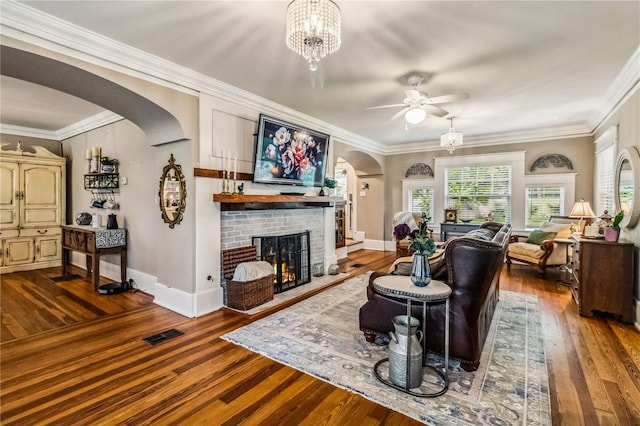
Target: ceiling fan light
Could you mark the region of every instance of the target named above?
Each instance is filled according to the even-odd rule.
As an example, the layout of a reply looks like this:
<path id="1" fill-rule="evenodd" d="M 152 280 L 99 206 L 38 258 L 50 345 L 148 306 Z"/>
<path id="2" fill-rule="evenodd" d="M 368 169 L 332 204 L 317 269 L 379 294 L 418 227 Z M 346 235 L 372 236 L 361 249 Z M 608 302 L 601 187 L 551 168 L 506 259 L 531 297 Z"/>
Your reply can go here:
<path id="1" fill-rule="evenodd" d="M 422 109 L 417 107 L 413 107 L 407 111 L 405 115 L 405 119 L 408 123 L 413 124 L 417 124 L 421 122 L 425 119 L 427 114 L 425 113 L 427 112 Z"/>

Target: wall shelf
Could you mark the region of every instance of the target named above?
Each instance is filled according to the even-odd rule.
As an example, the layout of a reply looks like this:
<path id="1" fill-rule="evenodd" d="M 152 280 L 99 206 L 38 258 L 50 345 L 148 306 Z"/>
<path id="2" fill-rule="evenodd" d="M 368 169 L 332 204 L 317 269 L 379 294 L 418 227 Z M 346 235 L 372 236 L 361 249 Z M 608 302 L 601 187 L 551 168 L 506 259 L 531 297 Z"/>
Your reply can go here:
<path id="1" fill-rule="evenodd" d="M 90 174 L 84 174 L 84 189 L 94 192 L 113 192 L 119 189 L 119 173 L 94 173 Z"/>

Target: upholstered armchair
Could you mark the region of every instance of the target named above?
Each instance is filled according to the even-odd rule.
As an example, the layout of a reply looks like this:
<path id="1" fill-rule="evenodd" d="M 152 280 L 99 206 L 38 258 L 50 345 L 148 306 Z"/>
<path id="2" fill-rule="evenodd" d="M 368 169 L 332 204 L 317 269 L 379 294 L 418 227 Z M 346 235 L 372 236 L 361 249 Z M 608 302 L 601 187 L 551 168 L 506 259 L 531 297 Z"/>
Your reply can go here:
<path id="1" fill-rule="evenodd" d="M 517 261 L 536 266 L 539 268 L 541 276 L 545 276 L 547 267 L 563 266 L 567 261 L 567 244 L 560 244 L 555 241 L 557 239 L 568 239 L 571 234 L 571 226 L 575 223 L 576 219 L 572 219 L 564 216 L 550 216 L 549 221 L 543 224 L 540 228 L 533 231 L 527 236 L 521 236 L 511 235 L 511 241 L 506 250 L 506 262 L 508 269 L 513 261 Z M 580 223 L 576 224 L 579 230 Z"/>

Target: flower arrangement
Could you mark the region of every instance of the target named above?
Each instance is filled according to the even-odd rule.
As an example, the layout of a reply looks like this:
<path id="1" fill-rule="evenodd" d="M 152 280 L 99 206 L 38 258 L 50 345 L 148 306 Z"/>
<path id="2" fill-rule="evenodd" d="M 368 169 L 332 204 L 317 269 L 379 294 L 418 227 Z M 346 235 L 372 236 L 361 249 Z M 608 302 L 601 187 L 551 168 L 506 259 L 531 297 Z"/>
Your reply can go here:
<path id="1" fill-rule="evenodd" d="M 410 250 L 422 255 L 431 256 L 436 250 L 435 242 L 430 238 L 427 224 L 431 218 L 426 216 L 424 212 L 422 214 L 422 221 L 419 225 L 418 229 L 411 231 L 410 227 L 406 224 L 399 224 L 394 229 L 394 236 L 398 241 L 408 237 L 410 242 L 408 248 Z"/>

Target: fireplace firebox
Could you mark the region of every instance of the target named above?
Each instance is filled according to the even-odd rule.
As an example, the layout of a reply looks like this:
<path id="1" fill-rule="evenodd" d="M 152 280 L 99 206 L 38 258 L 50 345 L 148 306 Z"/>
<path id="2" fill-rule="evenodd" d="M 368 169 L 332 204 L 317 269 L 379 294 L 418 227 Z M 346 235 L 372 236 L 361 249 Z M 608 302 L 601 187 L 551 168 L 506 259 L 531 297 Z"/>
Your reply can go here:
<path id="1" fill-rule="evenodd" d="M 258 255 L 261 260 L 266 261 L 274 265 L 275 278 L 274 287 L 274 293 L 280 293 L 310 282 L 311 281 L 310 252 L 310 231 L 305 231 L 300 233 L 287 235 L 273 236 L 256 236 L 252 237 L 252 245 L 256 246 Z"/>

